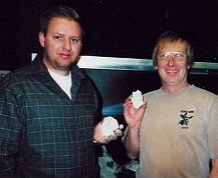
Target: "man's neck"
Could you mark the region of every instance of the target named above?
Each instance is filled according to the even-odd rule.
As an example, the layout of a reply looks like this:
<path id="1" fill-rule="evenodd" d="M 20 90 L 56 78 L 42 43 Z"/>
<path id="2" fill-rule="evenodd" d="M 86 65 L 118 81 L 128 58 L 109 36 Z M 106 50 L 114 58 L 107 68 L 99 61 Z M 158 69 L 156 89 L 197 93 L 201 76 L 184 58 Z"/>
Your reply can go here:
<path id="1" fill-rule="evenodd" d="M 176 93 L 188 87 L 189 85 L 189 83 L 185 82 L 185 83 L 178 85 L 164 85 L 163 83 L 162 87 L 163 91 L 167 93 Z"/>

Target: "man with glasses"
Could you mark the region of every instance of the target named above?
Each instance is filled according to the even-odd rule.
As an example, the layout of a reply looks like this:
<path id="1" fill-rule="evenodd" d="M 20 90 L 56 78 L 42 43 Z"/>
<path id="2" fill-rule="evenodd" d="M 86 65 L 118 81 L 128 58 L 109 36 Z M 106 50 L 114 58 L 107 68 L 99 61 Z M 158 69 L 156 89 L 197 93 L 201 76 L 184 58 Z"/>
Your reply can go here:
<path id="1" fill-rule="evenodd" d="M 128 127 L 125 138 L 125 144 L 128 156 L 132 159 L 139 158 L 140 165 L 137 174 L 137 178 L 218 178 L 218 96 L 208 91 L 199 88 L 187 82 L 188 71 L 192 64 L 193 52 L 191 44 L 183 37 L 173 32 L 166 32 L 159 37 L 153 51 L 153 57 L 154 65 L 158 72 L 162 84 L 161 88 L 143 95 L 144 103 L 140 108 L 134 108 L 133 103 L 132 96 L 128 97 L 124 104 L 124 114 Z"/>

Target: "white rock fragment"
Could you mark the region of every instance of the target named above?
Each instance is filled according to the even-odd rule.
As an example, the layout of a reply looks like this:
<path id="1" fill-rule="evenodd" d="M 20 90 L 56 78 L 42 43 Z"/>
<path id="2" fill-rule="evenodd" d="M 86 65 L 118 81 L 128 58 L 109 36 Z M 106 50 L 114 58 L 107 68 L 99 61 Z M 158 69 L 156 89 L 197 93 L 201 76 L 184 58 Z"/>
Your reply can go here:
<path id="1" fill-rule="evenodd" d="M 107 136 L 106 137 L 113 134 L 114 131 L 119 128 L 119 126 L 118 121 L 114 118 L 110 116 L 106 117 L 105 116 L 102 122 L 102 132 L 103 136 Z"/>
<path id="2" fill-rule="evenodd" d="M 134 92 L 133 90 L 132 95 L 132 100 L 134 108 L 138 109 L 144 102 L 143 103 L 143 99 L 142 92 L 138 90 Z"/>

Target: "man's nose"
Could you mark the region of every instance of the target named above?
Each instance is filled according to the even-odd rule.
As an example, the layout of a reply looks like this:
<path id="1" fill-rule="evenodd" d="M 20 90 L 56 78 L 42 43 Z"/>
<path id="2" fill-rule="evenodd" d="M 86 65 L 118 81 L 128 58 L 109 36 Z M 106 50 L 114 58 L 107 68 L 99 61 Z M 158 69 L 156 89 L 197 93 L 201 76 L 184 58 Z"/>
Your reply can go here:
<path id="1" fill-rule="evenodd" d="M 170 55 L 168 59 L 168 64 L 171 65 L 173 64 L 175 60 L 175 56 L 174 55 Z"/>
<path id="2" fill-rule="evenodd" d="M 71 42 L 69 40 L 65 40 L 63 45 L 66 50 L 70 51 L 71 49 Z"/>

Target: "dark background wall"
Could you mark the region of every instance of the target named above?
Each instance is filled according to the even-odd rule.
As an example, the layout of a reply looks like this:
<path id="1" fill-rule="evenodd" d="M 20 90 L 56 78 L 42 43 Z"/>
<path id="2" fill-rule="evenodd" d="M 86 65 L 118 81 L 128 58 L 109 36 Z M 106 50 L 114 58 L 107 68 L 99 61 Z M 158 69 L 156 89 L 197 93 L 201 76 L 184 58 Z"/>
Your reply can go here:
<path id="1" fill-rule="evenodd" d="M 19 0 L 15 1 L 11 0 L 0 0 L 0 69 L 12 70 L 30 63 L 31 58 L 30 54 L 39 50 L 38 38 L 39 22 L 39 16 L 42 11 L 51 6 L 60 4 L 69 5 L 78 11 L 83 21 L 86 33 L 85 44 L 81 55 L 138 58 L 150 58 L 154 42 L 157 36 L 164 31 L 169 30 L 177 30 L 187 35 L 193 43 L 195 48 L 195 60 L 200 61 L 217 62 L 218 52 L 218 0 L 125 0 Z"/>

